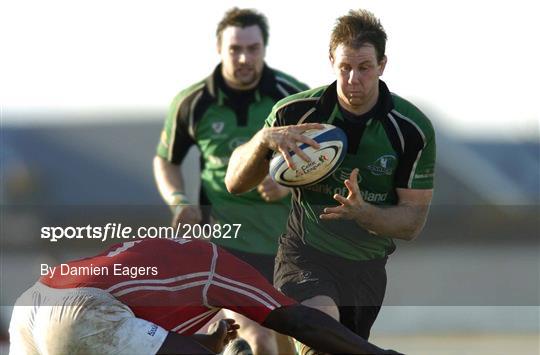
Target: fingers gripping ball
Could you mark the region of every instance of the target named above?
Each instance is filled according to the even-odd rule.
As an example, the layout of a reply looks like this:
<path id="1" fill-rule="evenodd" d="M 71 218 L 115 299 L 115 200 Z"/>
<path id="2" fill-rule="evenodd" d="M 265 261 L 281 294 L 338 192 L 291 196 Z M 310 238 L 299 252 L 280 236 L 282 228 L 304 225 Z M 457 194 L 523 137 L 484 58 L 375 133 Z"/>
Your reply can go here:
<path id="1" fill-rule="evenodd" d="M 306 162 L 294 152 L 290 153 L 296 169 L 291 169 L 281 154 L 276 154 L 270 163 L 270 175 L 274 181 L 284 186 L 291 187 L 299 187 L 311 185 L 322 181 L 334 172 L 342 162 L 347 152 L 347 138 L 345 132 L 339 128 L 329 124 L 323 124 L 324 128 L 305 131 L 303 134 L 319 143 L 320 148 L 316 149 L 309 145 L 304 143 L 299 144 L 299 148 L 310 158 L 311 162 Z"/>

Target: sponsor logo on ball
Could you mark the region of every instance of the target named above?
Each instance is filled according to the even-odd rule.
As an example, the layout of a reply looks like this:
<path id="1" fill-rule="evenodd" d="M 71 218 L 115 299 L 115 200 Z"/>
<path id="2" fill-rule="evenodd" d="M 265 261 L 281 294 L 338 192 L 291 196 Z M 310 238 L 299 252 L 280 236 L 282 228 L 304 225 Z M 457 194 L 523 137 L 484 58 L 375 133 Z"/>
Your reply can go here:
<path id="1" fill-rule="evenodd" d="M 325 130 L 313 130 L 313 132 L 304 132 L 304 135 L 312 138 L 320 144 L 320 148 L 316 149 L 305 144 L 300 145 L 305 154 L 310 157 L 310 161 L 306 162 L 296 154 L 290 154 L 296 169 L 290 169 L 282 156 L 280 155 L 275 156 L 270 163 L 270 174 L 275 181 L 285 186 L 296 187 L 313 185 L 329 177 L 334 171 L 344 158 L 346 150 L 346 137 L 342 130 L 330 125 L 326 125 Z"/>
<path id="2" fill-rule="evenodd" d="M 301 160 L 300 163 L 294 171 L 288 170 L 284 167 L 284 171 L 280 175 L 280 180 L 290 183 L 295 183 L 301 180 L 303 180 L 306 175 L 312 175 L 310 183 L 315 181 L 322 177 L 328 170 L 332 163 L 337 158 L 338 147 L 330 145 L 320 150 L 318 156 L 313 157 L 312 161 L 308 162 Z"/>

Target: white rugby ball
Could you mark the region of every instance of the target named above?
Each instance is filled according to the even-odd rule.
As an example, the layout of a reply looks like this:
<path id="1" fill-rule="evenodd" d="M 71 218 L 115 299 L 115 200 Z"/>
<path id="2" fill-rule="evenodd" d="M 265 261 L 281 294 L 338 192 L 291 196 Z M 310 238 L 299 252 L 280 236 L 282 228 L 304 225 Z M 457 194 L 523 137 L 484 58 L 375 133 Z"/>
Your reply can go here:
<path id="1" fill-rule="evenodd" d="M 290 152 L 293 161 L 295 165 L 295 169 L 290 169 L 282 155 L 277 152 L 270 163 L 269 171 L 271 176 L 274 181 L 284 186 L 291 187 L 299 187 L 311 185 L 319 182 L 323 180 L 333 173 L 339 166 L 345 157 L 347 150 L 347 138 L 345 132 L 338 127 L 328 124 L 323 124 L 324 128 L 305 131 L 303 134 L 319 143 L 320 148 L 316 149 L 309 145 L 304 143 L 298 143 L 299 147 L 311 160 L 311 162 L 306 162 L 295 153 Z"/>

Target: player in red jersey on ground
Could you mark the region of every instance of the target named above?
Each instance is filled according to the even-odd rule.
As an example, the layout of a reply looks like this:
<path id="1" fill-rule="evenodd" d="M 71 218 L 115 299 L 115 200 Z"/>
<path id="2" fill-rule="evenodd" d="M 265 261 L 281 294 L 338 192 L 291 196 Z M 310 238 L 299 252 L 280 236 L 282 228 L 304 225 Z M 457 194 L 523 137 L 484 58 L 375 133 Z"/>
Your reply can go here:
<path id="1" fill-rule="evenodd" d="M 133 241 L 115 245 L 99 255 L 62 264 L 53 268 L 17 300 L 10 325 L 11 354 L 34 353 L 63 354 L 81 352 L 86 353 L 129 353 L 133 354 L 176 353 L 219 353 L 227 341 L 235 337 L 237 327 L 231 319 L 219 322 L 212 335 L 193 334 L 223 307 L 242 314 L 264 326 L 294 337 L 320 351 L 346 353 L 396 353 L 378 348 L 356 335 L 322 312 L 302 306 L 273 288 L 255 269 L 212 243 L 195 240 L 154 239 Z"/>

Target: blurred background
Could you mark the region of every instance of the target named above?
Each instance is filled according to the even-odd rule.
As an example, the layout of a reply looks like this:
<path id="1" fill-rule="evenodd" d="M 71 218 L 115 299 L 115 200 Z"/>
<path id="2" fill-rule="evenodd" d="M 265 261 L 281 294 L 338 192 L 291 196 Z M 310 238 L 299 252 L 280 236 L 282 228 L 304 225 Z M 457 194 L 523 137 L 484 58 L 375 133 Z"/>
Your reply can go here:
<path id="1" fill-rule="evenodd" d="M 375 343 L 413 354 L 537 354 L 540 350 L 540 133 L 537 86 L 540 57 L 535 33 L 539 33 L 537 2 L 521 0 L 496 2 L 362 1 L 334 1 L 327 5 L 304 1 L 286 2 L 250 1 L 199 1 L 192 3 L 173 1 L 4 1 L 0 29 L 3 53 L 0 59 L 1 144 L 0 149 L 0 336 L 3 344 L 0 351 L 6 352 L 11 308 L 17 296 L 39 278 L 39 263 L 53 264 L 102 250 L 105 244 L 97 241 L 64 240 L 55 244 L 39 239 L 41 226 L 119 223 L 134 225 L 168 225 L 170 212 L 162 203 L 153 180 L 151 163 L 168 106 L 178 91 L 208 75 L 218 62 L 214 29 L 226 10 L 233 6 L 256 8 L 267 15 L 271 27 L 266 59 L 270 66 L 287 71 L 314 88 L 334 80 L 327 57 L 329 34 L 336 18 L 355 8 L 368 8 L 379 17 L 389 36 L 387 47 L 388 64 L 383 78 L 391 90 L 415 103 L 431 118 L 437 133 L 437 163 L 435 197 L 426 228 L 415 242 L 400 243 L 388 263 L 388 287 L 385 304 L 372 332 Z M 182 165 L 193 201 L 198 197 L 198 155 L 194 150 Z"/>

